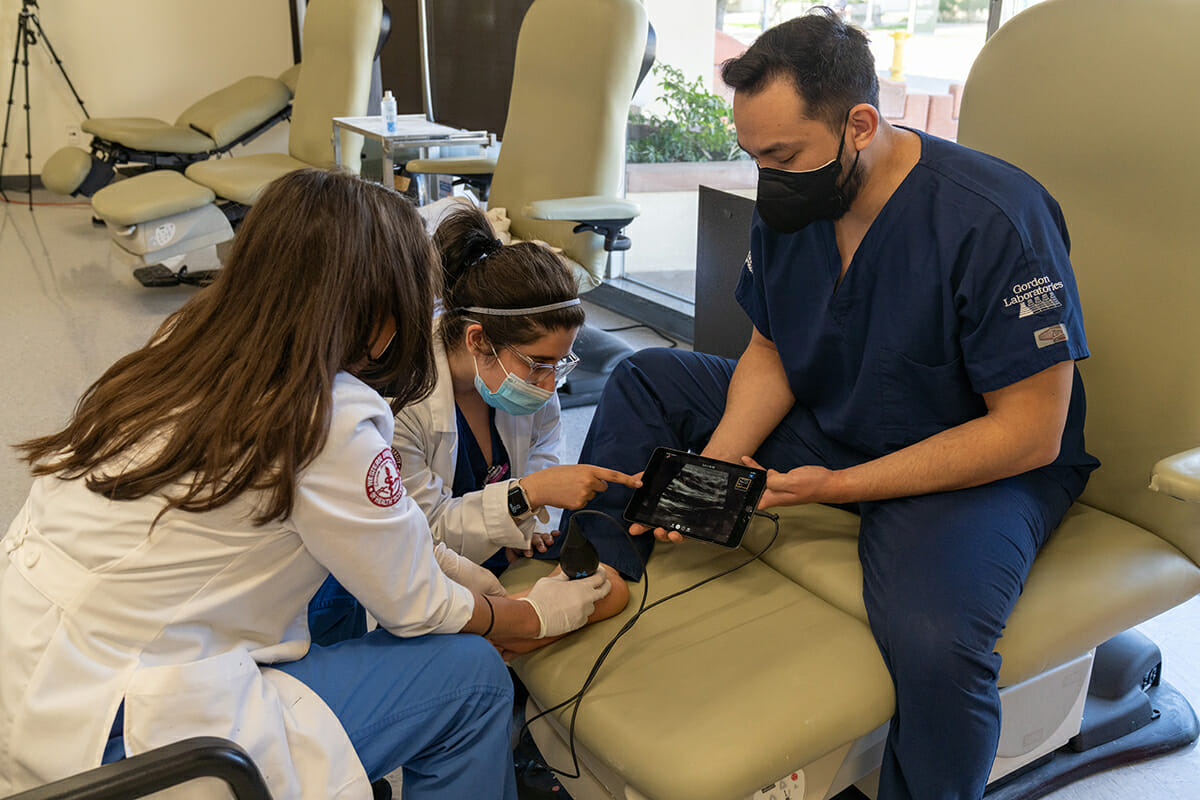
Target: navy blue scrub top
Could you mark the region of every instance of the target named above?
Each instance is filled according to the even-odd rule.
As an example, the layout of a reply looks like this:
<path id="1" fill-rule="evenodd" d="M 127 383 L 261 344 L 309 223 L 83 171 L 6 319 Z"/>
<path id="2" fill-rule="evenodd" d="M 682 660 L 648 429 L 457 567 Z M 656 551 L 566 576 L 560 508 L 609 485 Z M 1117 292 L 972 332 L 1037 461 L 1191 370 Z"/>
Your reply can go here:
<path id="1" fill-rule="evenodd" d="M 735 295 L 759 332 L 775 343 L 797 403 L 811 410 L 825 434 L 873 459 L 985 414 L 982 394 L 1008 386 L 1060 362 L 1086 358 L 1088 353 L 1064 219 L 1058 204 L 1034 179 L 1010 164 L 919 131 L 922 157 L 877 216 L 863 239 L 840 285 L 841 259 L 831 221 L 816 222 L 793 234 L 777 234 L 754 215 L 750 249 Z M 1057 466 L 1095 467 L 1083 444 L 1084 393 L 1077 371 Z"/>
<path id="2" fill-rule="evenodd" d="M 488 465 L 476 438 L 456 403 L 455 407 L 458 438 L 458 444 L 454 479 L 451 490 L 453 497 L 460 497 L 471 492 L 482 490 L 486 485 L 508 479 L 511 473 L 510 460 L 495 423 L 495 408 L 489 408 L 489 426 L 492 445 L 492 466 Z M 486 567 L 499 575 L 509 564 L 503 547 L 482 563 Z"/>

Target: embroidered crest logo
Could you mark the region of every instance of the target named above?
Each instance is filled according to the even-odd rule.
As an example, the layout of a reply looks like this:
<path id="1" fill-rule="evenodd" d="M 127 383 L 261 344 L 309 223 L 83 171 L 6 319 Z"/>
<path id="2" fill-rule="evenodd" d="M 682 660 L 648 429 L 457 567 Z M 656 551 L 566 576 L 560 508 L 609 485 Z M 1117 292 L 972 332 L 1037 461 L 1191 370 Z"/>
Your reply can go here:
<path id="1" fill-rule="evenodd" d="M 389 507 L 394 505 L 404 496 L 404 490 L 399 475 L 399 469 L 394 454 L 394 450 L 390 448 L 381 451 L 374 459 L 368 470 L 365 483 L 366 497 L 374 504 L 380 507 Z"/>

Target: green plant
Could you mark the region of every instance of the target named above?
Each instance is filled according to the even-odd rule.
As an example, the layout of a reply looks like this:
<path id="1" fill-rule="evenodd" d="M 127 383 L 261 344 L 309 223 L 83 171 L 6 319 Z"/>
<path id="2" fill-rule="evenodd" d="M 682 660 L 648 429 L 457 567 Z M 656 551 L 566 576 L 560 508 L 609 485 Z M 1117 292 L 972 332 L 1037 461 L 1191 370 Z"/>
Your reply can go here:
<path id="1" fill-rule="evenodd" d="M 685 161 L 724 161 L 739 158 L 740 152 L 732 122 L 732 109 L 728 101 L 704 88 L 699 77 L 689 82 L 681 70 L 666 64 L 655 64 L 653 74 L 661 83 L 664 114 L 632 112 L 629 117 L 631 132 L 627 146 L 627 161 L 631 163 L 655 163 Z"/>

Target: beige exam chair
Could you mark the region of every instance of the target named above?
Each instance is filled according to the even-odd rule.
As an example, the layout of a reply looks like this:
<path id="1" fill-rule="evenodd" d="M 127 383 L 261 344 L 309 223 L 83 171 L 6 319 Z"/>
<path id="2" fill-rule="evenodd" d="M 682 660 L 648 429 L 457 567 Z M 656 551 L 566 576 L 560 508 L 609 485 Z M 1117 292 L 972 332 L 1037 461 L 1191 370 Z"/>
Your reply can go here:
<path id="1" fill-rule="evenodd" d="M 82 131 L 91 135 L 90 152 L 74 146 L 64 147 L 50 157 L 42 168 L 42 180 L 47 189 L 59 194 L 90 197 L 110 182 L 119 165 L 140 164 L 146 170 L 165 168 L 182 170 L 192 163 L 225 154 L 237 146 L 247 144 L 278 123 L 289 118 L 300 67 L 297 63 L 275 78 L 256 76 L 247 77 L 208 95 L 187 108 L 173 124 L 153 118 L 89 118 L 81 124 Z"/>
<path id="2" fill-rule="evenodd" d="M 405 169 L 412 174 L 450 174 L 475 189 L 490 209 L 505 209 L 514 238 L 543 241 L 562 250 L 583 292 L 598 286 L 604 278 L 610 252 L 629 249 L 631 242 L 621 231 L 641 212 L 636 203 L 623 198 L 626 128 L 630 100 L 653 60 L 655 37 L 641 0 L 537 0 L 528 10 L 519 31 L 508 111 L 499 156 L 492 158 L 419 159 L 407 162 Z M 585 325 L 575 342 L 580 364 L 559 392 L 563 407 L 595 402 L 613 366 L 633 351 L 620 339 L 594 327 Z"/>
<path id="3" fill-rule="evenodd" d="M 302 35 L 303 63 L 293 102 L 287 153 L 268 153 L 192 163 L 183 174 L 167 170 L 152 172 L 115 183 L 97 192 L 92 199 L 93 213 L 107 224 L 115 254 L 134 268 L 151 268 L 135 273 L 146 284 L 178 282 L 161 262 L 233 239 L 233 227 L 269 182 L 290 171 L 307 167 L 330 168 L 335 167 L 331 118 L 365 114 L 383 14 L 381 0 L 312 0 L 307 8 Z M 342 153 L 355 154 L 361 151 L 361 136 L 342 132 Z M 357 159 L 349 158 L 344 166 L 357 171 Z"/>
<path id="4" fill-rule="evenodd" d="M 508 110 L 500 153 L 496 158 L 424 159 L 409 161 L 404 168 L 411 174 L 451 174 L 480 189 L 490 208 L 506 208 L 513 237 L 543 241 L 562 249 L 574 267 L 581 289 L 589 289 L 601 283 L 610 249 L 626 249 L 630 243 L 619 231 L 640 213 L 636 204 L 622 198 L 626 120 L 645 54 L 649 25 L 641 0 L 536 0 L 526 14 L 519 31 Z"/>
<path id="5" fill-rule="evenodd" d="M 1162 119 L 1174 130 L 1200 130 L 1200 106 L 1186 99 L 1200 82 L 1199 5 L 1191 0 L 1046 0 L 1011 19 L 982 49 L 966 84 L 959 129 L 961 142 L 1011 161 L 1037 177 L 1061 203 L 1069 229 L 1092 357 L 1080 364 L 1088 394 L 1087 445 L 1103 464 L 1040 554 L 997 649 L 1002 656 L 1003 727 L 988 798 L 1032 798 L 1101 766 L 1186 745 L 1196 738 L 1196 717 L 1182 696 L 1160 681 L 1162 667 L 1150 658 L 1111 666 L 1108 653 L 1125 649 L 1128 629 L 1200 593 L 1200 363 L 1194 348 L 1200 334 L 1199 195 L 1200 157 L 1194 148 L 1166 146 Z M 561 781 L 575 800 L 737 800 L 772 796 L 823 800 L 855 782 L 869 794 L 894 702 L 892 685 L 866 624 L 855 515 L 825 505 L 784 509 L 779 539 L 760 560 L 649 612 L 618 642 L 582 702 L 573 734 L 582 776 Z M 531 694 L 529 714 L 566 700 L 579 689 L 602 648 L 633 613 L 642 589 L 635 584 L 627 611 L 513 662 Z M 648 564 L 651 601 L 736 564 L 768 542 L 770 524 L 757 519 L 741 550 L 732 552 L 697 542 L 657 547 Z M 569 706 L 534 725 L 534 737 L 552 765 L 569 770 Z M 526 560 L 502 578 L 511 589 L 527 585 L 551 566 Z M 1048 756 L 1049 762 L 1005 785 L 1002 779 Z M 1107 713 L 1126 701 L 1133 710 L 1113 723 Z M 1068 741 L 1097 748 L 1075 754 Z"/>

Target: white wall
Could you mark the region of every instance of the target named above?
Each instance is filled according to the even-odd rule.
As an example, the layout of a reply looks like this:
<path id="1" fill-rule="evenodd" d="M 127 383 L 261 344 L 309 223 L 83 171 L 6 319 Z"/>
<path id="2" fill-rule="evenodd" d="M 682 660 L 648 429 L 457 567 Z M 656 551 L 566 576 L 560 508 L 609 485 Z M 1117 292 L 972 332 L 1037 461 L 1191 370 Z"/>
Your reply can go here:
<path id="1" fill-rule="evenodd" d="M 706 87 L 711 89 L 712 82 L 716 4 L 714 0 L 644 0 L 650 22 L 654 26 L 657 36 L 656 63 L 665 63 L 681 69 L 689 81 L 701 76 Z M 640 105 L 648 102 L 657 91 L 648 79 L 634 101 Z"/>
<path id="2" fill-rule="evenodd" d="M 188 106 L 202 96 L 249 74 L 277 75 L 293 63 L 288 0 L 42 0 L 36 11 L 43 29 L 92 117 L 134 116 L 153 117 L 172 122 Z M 80 124 L 84 117 L 43 41 L 29 49 L 29 69 L 33 173 L 38 174 L 44 161 L 67 142 L 67 127 Z M 7 177 L 26 173 L 23 74 L 19 65 L 3 172 Z M 18 19 L 22 8 L 21 0 L 0 0 L 0 104 L 6 100 Z M 286 150 L 286 125 L 280 125 L 250 145 L 247 151 Z"/>

